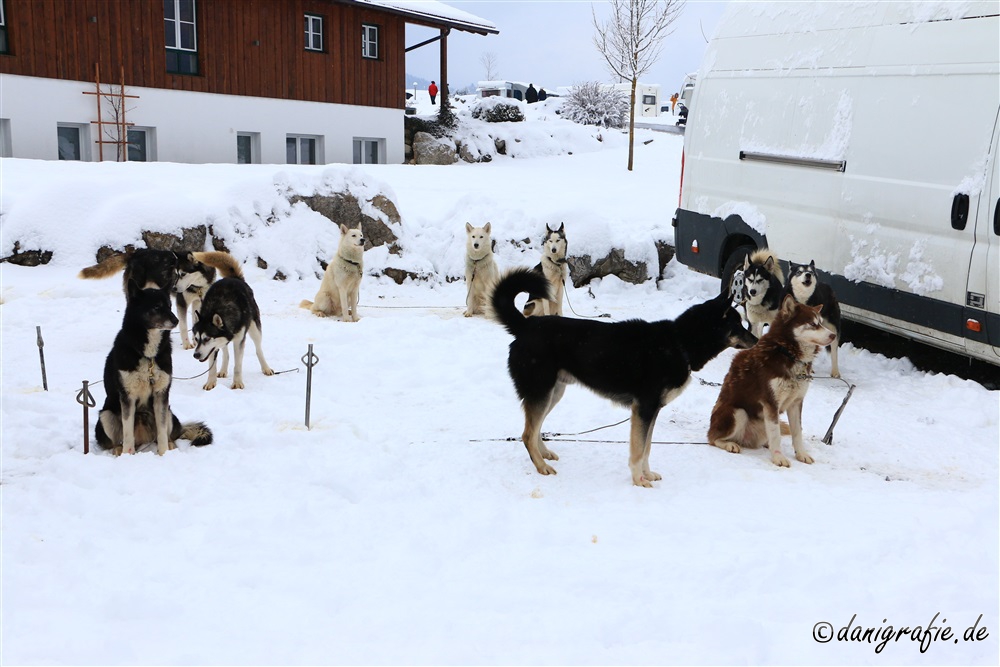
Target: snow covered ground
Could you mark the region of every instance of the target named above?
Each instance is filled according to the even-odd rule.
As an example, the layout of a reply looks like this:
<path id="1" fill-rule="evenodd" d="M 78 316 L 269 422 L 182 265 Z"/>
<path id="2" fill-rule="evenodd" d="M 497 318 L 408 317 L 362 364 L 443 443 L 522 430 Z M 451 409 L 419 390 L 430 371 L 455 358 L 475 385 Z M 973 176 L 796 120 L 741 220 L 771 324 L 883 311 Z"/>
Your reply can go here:
<path id="1" fill-rule="evenodd" d="M 816 379 L 806 400 L 804 426 L 815 465 L 776 469 L 762 450 L 733 455 L 703 444 L 717 387 L 697 381 L 660 415 L 650 463 L 665 478 L 651 489 L 632 487 L 626 463 L 628 424 L 553 442 L 558 476 L 538 476 L 519 441 L 523 417 L 505 370 L 508 335 L 489 320 L 461 317 L 466 289 L 461 277 L 465 223 L 492 221 L 501 267 L 536 264 L 543 225 L 566 222 L 571 252 L 623 247 L 635 258 L 653 257 L 652 240 L 672 237 L 668 219 L 676 203 L 682 137 L 640 130 L 634 172 L 628 173 L 623 135 L 574 127 L 540 112 L 518 129 L 537 156 L 450 167 L 116 164 L 2 161 L 3 256 L 15 241 L 55 251 L 51 265 L 35 268 L 0 265 L 2 284 L 2 649 L 2 664 L 483 664 L 846 663 L 998 664 L 998 577 L 998 393 L 956 377 L 919 372 L 910 364 L 847 346 L 841 351 L 841 372 L 856 388 L 829 447 L 820 442 L 847 390 L 839 380 Z M 120 280 L 84 281 L 75 277 L 101 244 L 137 242 L 139 229 L 169 230 L 209 222 L 240 258 L 262 309 L 265 353 L 272 368 L 297 371 L 266 378 L 248 353 L 243 391 L 201 389 L 203 367 L 175 339 L 172 407 L 182 420 L 205 420 L 216 434 L 213 446 L 120 458 L 82 451 L 82 409 L 74 400 L 82 380 L 98 381 L 124 307 Z M 319 287 L 315 257 L 331 254 L 337 238 L 332 224 L 283 198 L 288 191 L 309 193 L 329 186 L 389 193 L 402 214 L 400 260 L 374 249 L 365 258 L 370 270 L 396 262 L 435 273 L 436 280 L 401 285 L 370 275 L 363 280 L 359 324 L 318 319 L 296 305 Z M 671 262 L 662 280 L 633 286 L 611 277 L 569 292 L 568 314 L 665 319 L 716 293 L 717 282 Z M 569 434 L 620 421 L 627 412 L 577 387 L 569 389 L 544 429 Z M 311 342 L 320 359 L 313 382 L 312 430 L 304 429 L 305 372 L 300 360 Z M 887 631 L 937 627 L 923 647 L 908 634 L 879 648 Z M 725 353 L 696 375 L 707 382 L 721 382 L 733 353 Z M 43 329 L 49 391 L 42 391 L 35 327 Z M 829 358 L 821 357 L 816 372 L 828 375 Z M 526 250 L 508 241 L 532 238 Z M 290 280 L 271 280 L 279 268 Z"/>

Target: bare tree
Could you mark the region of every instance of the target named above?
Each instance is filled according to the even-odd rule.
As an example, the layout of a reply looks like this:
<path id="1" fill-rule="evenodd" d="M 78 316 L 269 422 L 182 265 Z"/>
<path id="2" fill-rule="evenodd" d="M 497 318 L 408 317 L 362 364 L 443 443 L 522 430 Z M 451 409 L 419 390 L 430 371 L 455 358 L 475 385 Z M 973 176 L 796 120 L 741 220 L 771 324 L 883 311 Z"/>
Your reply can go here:
<path id="1" fill-rule="evenodd" d="M 485 72 L 485 80 L 492 81 L 499 79 L 498 64 L 498 59 L 496 54 L 491 51 L 484 52 L 480 58 L 480 63 L 484 66 Z"/>
<path id="2" fill-rule="evenodd" d="M 611 16 L 604 24 L 598 20 L 592 4 L 592 14 L 595 30 L 594 43 L 612 74 L 621 80 L 631 82 L 628 170 L 633 170 L 636 89 L 639 78 L 645 74 L 661 55 L 664 39 L 674 31 L 673 24 L 679 16 L 686 0 L 607 0 L 611 7 Z"/>

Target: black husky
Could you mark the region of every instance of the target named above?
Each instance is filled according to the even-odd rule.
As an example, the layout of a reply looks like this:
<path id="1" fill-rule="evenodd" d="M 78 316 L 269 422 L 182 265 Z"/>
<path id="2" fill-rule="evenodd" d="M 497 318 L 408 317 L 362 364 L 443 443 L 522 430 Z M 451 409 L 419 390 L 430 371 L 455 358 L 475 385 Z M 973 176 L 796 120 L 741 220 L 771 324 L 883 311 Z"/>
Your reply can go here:
<path id="1" fill-rule="evenodd" d="M 634 484 L 647 487 L 662 476 L 650 471 L 648 461 L 653 428 L 660 409 L 679 395 L 690 380 L 691 371 L 698 370 L 728 347 L 749 348 L 757 341 L 745 328 L 726 294 L 692 307 L 674 321 L 647 322 L 639 320 L 611 323 L 549 316 L 525 318 L 513 302 L 518 293 L 545 294 L 548 286 L 544 276 L 526 269 L 515 269 L 499 282 L 490 298 L 495 318 L 516 338 L 510 345 L 508 369 L 525 412 L 525 427 L 521 438 L 539 474 L 556 473 L 543 459 L 558 460 L 557 456 L 545 447 L 540 435 L 543 421 L 562 396 L 568 383 L 578 382 L 614 402 L 632 408 L 629 466 Z"/>
<path id="2" fill-rule="evenodd" d="M 821 316 L 824 322 L 830 326 L 838 336 L 829 347 L 831 354 L 831 377 L 840 378 L 838 362 L 838 350 L 841 328 L 841 313 L 839 303 L 831 286 L 819 280 L 813 259 L 807 266 L 790 263 L 789 276 L 786 285 L 786 293 L 792 294 L 799 303 L 811 306 L 822 305 Z"/>
<path id="3" fill-rule="evenodd" d="M 178 438 L 190 440 L 195 447 L 212 443 L 212 433 L 203 423 L 181 424 L 169 407 L 169 393 L 172 381 L 170 330 L 177 326 L 179 320 L 172 314 L 167 290 L 153 288 L 143 289 L 129 281 L 127 303 L 121 329 L 117 335 L 104 367 L 104 382 L 107 394 L 95 430 L 96 441 L 102 448 L 114 450 L 116 454 L 124 453 L 135 454 L 136 446 L 156 441 L 159 456 L 176 447 L 175 442 Z"/>

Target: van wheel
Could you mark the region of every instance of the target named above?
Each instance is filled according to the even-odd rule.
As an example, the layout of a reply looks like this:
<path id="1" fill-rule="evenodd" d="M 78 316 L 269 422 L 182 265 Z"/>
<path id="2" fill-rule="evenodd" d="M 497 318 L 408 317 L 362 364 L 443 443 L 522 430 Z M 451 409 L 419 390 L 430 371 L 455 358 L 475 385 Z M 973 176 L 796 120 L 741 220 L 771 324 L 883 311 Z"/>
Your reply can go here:
<path id="1" fill-rule="evenodd" d="M 745 259 L 757 248 L 753 245 L 740 245 L 729 256 L 726 261 L 721 276 L 720 289 L 720 293 L 728 292 L 732 282 L 732 278 L 735 271 L 743 266 Z"/>

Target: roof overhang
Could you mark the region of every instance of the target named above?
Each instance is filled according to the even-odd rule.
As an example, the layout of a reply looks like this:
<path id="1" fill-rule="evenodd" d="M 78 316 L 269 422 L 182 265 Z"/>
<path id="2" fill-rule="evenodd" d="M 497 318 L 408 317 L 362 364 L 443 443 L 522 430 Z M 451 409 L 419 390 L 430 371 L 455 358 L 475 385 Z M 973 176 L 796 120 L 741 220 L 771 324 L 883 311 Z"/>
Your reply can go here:
<path id="1" fill-rule="evenodd" d="M 499 34 L 499 29 L 491 22 L 464 11 L 434 0 L 338 0 L 349 4 L 366 5 L 373 9 L 386 12 L 404 17 L 407 22 L 430 27 L 445 28 L 482 35 Z"/>

